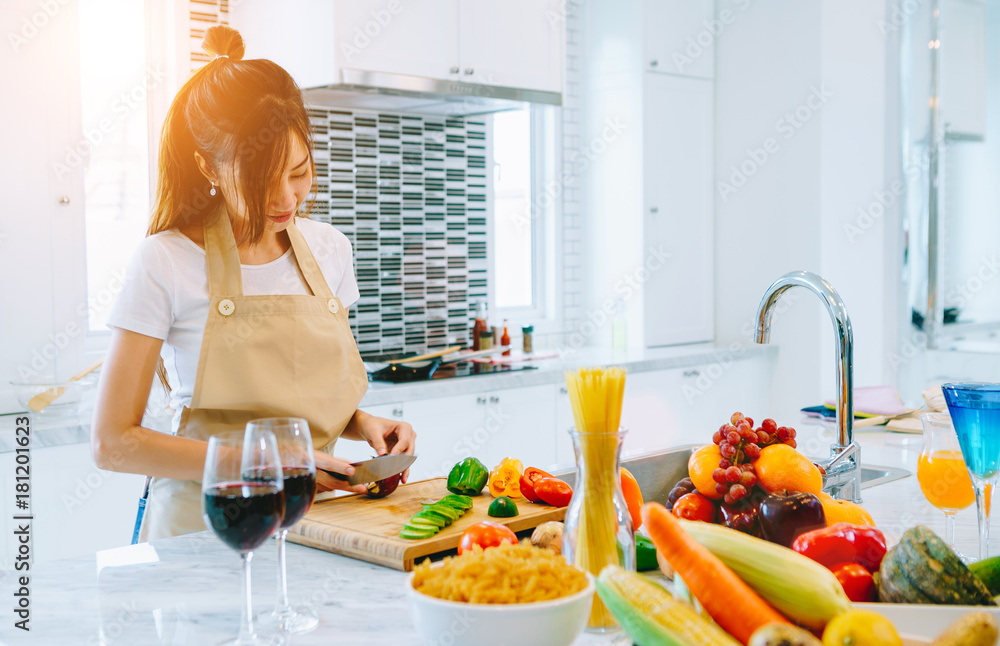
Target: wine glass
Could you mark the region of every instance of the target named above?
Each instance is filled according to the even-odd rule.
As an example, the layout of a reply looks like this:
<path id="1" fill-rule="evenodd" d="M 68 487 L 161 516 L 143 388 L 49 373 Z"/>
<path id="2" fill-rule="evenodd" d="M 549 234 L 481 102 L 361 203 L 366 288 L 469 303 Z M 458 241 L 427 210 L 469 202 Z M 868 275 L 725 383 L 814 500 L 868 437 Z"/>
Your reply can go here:
<path id="1" fill-rule="evenodd" d="M 1000 473 L 1000 384 L 982 383 L 950 383 L 942 386 L 943 391 L 954 425 L 966 464 L 974 485 L 978 513 L 979 535 L 979 560 L 987 558 L 989 547 L 989 492 L 987 487 L 995 484 Z"/>
<path id="2" fill-rule="evenodd" d="M 955 550 L 954 540 L 955 518 L 957 512 L 970 506 L 975 500 L 975 493 L 950 416 L 946 413 L 929 413 L 919 416 L 923 427 L 924 443 L 918 461 L 917 476 L 920 487 L 927 500 L 945 514 L 945 542 Z"/>
<path id="3" fill-rule="evenodd" d="M 250 564 L 254 551 L 280 527 L 284 508 L 283 478 L 276 439 L 272 432 L 249 428 L 244 431 L 232 431 L 212 436 L 209 440 L 202 485 L 203 501 L 203 514 L 206 524 L 226 544 L 240 553 L 242 560 L 243 588 L 244 601 L 239 635 L 236 639 L 225 642 L 228 646 L 281 646 L 286 642 L 281 634 L 259 634 L 254 630 L 251 594 L 251 573 Z"/>
<path id="4" fill-rule="evenodd" d="M 285 552 L 287 533 L 306 513 L 311 506 L 316 492 L 316 470 L 308 422 L 303 418 L 278 418 L 255 419 L 248 424 L 248 428 L 270 431 L 275 435 L 279 451 L 284 481 L 285 508 L 280 528 L 277 534 L 279 570 L 278 587 L 278 600 L 274 611 L 260 620 L 283 631 L 291 633 L 305 633 L 317 627 L 319 620 L 315 612 L 307 606 L 291 607 L 288 598 Z"/>

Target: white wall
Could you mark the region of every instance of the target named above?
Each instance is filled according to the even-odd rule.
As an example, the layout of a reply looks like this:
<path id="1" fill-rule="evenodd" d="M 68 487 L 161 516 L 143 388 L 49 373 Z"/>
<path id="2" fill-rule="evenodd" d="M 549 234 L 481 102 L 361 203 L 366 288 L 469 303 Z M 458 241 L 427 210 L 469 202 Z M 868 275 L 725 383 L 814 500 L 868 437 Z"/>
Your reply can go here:
<path id="1" fill-rule="evenodd" d="M 855 385 L 883 384 L 887 342 L 894 343 L 896 302 L 893 284 L 898 281 L 897 259 L 886 251 L 897 248 L 897 221 L 886 214 L 867 222 L 860 236 L 848 236 L 844 224 L 858 225 L 858 208 L 867 208 L 885 186 L 885 146 L 886 44 L 877 23 L 886 12 L 884 1 L 857 0 L 796 3 L 762 0 L 739 9 L 740 4 L 719 0 L 716 8 L 732 8 L 737 18 L 716 41 L 716 162 L 716 340 L 752 342 L 752 320 L 761 295 L 772 280 L 789 271 L 803 269 L 820 273 L 839 289 L 852 315 L 855 337 Z M 775 372 L 770 413 L 795 420 L 795 410 L 833 396 L 835 389 L 833 334 L 830 319 L 812 294 L 793 289 L 794 302 L 775 319 L 772 342 L 781 345 Z M 742 184 L 731 168 L 743 165 L 752 173 Z M 771 151 L 764 162 L 760 151 L 768 144 Z"/>

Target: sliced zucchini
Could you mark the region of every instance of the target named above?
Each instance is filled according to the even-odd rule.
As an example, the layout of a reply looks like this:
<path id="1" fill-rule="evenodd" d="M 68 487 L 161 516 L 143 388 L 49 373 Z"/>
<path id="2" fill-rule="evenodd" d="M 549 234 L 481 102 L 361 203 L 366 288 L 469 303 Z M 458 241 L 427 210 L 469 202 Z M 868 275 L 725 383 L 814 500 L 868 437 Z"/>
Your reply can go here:
<path id="1" fill-rule="evenodd" d="M 410 519 L 406 525 L 423 528 L 435 531 L 439 531 L 441 527 L 432 521 L 425 518 L 415 516 Z"/>
<path id="2" fill-rule="evenodd" d="M 414 520 L 419 520 L 423 522 L 432 524 L 439 528 L 443 528 L 448 524 L 447 519 L 440 514 L 422 511 L 412 516 L 410 520 L 411 524 Z"/>
<path id="3" fill-rule="evenodd" d="M 435 531 L 418 529 L 408 525 L 404 525 L 403 529 L 400 531 L 399 536 L 404 539 L 413 540 L 421 540 L 433 537 L 437 532 Z"/>

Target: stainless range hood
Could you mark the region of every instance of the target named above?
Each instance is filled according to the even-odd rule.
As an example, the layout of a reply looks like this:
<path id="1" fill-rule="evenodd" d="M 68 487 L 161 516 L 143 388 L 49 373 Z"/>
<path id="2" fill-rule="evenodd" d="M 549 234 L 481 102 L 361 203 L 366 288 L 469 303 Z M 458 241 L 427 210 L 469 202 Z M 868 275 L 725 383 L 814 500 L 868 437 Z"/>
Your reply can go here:
<path id="1" fill-rule="evenodd" d="M 524 108 L 528 104 L 536 104 L 560 106 L 562 102 L 561 93 L 506 87 L 405 75 L 349 69 L 341 69 L 341 83 L 303 89 L 306 104 L 316 106 L 398 111 L 422 114 L 437 114 L 456 117 L 491 113 Z"/>

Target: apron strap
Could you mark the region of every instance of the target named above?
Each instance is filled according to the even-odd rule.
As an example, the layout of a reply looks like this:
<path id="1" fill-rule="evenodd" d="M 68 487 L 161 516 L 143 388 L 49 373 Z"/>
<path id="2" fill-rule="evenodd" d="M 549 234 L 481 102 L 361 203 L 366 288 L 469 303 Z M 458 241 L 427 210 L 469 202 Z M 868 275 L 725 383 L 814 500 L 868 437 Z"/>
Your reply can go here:
<path id="1" fill-rule="evenodd" d="M 333 298 L 334 294 L 325 279 L 319 266 L 302 234 L 295 225 L 293 220 L 286 229 L 299 267 L 313 295 L 325 298 Z"/>
<path id="2" fill-rule="evenodd" d="M 221 296 L 239 296 L 243 295 L 241 267 L 235 239 L 228 216 L 227 210 L 223 207 L 212 217 L 206 219 L 204 226 L 205 247 L 208 266 L 208 283 L 210 297 Z"/>

